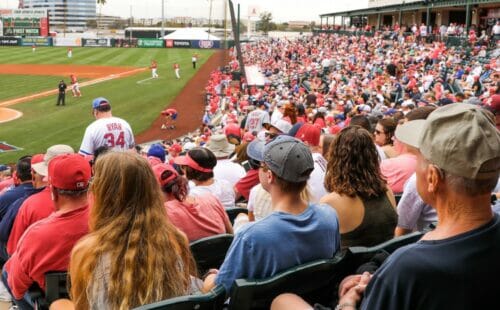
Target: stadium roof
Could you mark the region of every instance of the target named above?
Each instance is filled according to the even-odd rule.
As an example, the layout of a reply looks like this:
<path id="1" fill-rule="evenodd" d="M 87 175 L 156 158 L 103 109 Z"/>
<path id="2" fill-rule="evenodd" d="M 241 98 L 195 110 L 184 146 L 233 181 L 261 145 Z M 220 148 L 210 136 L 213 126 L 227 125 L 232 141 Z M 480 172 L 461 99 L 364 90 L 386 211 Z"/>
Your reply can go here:
<path id="1" fill-rule="evenodd" d="M 365 15 L 394 12 L 401 11 L 410 11 L 414 10 L 425 9 L 429 6 L 432 8 L 437 8 L 459 6 L 474 5 L 479 4 L 498 3 L 498 0 L 436 0 L 434 1 L 419 1 L 408 3 L 401 2 L 401 4 L 391 5 L 376 7 L 372 7 L 364 9 L 337 12 L 322 14 L 321 13 L 320 18 L 336 16 L 356 16 Z"/>
<path id="2" fill-rule="evenodd" d="M 185 28 L 183 29 L 179 29 L 163 37 L 164 39 L 183 40 L 211 40 L 215 41 L 220 40 L 220 38 L 210 34 L 208 32 L 198 29 L 189 28 Z"/>

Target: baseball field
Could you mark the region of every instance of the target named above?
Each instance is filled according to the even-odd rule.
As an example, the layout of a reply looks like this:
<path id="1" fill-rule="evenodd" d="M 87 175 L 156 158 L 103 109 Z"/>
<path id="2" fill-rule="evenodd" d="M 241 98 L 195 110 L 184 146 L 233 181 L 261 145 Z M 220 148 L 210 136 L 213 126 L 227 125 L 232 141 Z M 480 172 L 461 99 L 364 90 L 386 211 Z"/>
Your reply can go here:
<path id="1" fill-rule="evenodd" d="M 94 120 L 91 111 L 91 100 L 97 97 L 105 97 L 111 102 L 113 115 L 126 119 L 131 125 L 136 135 L 143 133 L 154 125 L 154 120 L 158 121 L 159 112 L 169 105 L 192 80 L 194 76 L 201 73 L 200 69 L 215 51 L 209 50 L 141 48 L 73 48 L 73 58 L 68 58 L 66 54 L 67 48 L 51 47 L 38 47 L 34 53 L 30 47 L 0 47 L 0 142 L 17 147 L 21 150 L 0 152 L 0 163 L 14 162 L 21 156 L 26 154 L 43 153 L 48 146 L 61 143 L 70 145 L 78 150 L 86 126 Z M 66 106 L 56 106 L 58 82 L 63 78 L 68 86 L 66 96 Z M 69 74 L 75 74 L 80 82 L 82 97 L 72 97 Z M 153 59 L 157 61 L 159 78 L 151 80 L 151 72 L 148 68 Z M 181 70 L 181 79 L 176 79 L 173 68 L 173 63 L 179 63 Z M 192 69 L 191 57 L 194 53 L 198 54 L 198 69 Z M 198 82 L 207 80 L 209 73 L 205 72 Z M 199 93 L 203 89 L 204 85 L 194 85 Z M 189 102 L 182 102 L 183 108 L 189 107 Z M 190 97 L 185 95 L 183 101 L 189 101 Z M 154 138 L 165 138 L 160 135 Z"/>

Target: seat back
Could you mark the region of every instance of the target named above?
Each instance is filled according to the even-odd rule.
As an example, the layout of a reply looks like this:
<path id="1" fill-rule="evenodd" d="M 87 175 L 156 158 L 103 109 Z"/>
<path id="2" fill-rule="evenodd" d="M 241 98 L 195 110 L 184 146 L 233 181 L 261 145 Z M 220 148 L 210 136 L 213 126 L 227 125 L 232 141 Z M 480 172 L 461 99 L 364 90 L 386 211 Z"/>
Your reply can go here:
<path id="1" fill-rule="evenodd" d="M 233 235 L 229 234 L 222 234 L 219 235 L 203 238 L 196 241 L 190 243 L 190 248 L 194 258 L 197 265 L 198 271 L 201 276 L 203 274 L 211 268 L 219 268 L 224 260 L 227 252 L 231 244 L 233 239 Z"/>
<path id="2" fill-rule="evenodd" d="M 68 276 L 67 272 L 50 272 L 45 274 L 46 289 L 45 296 L 46 301 L 50 305 L 54 301 L 61 298 L 69 298 L 68 285 Z"/>
<path id="3" fill-rule="evenodd" d="M 323 259 L 297 266 L 280 273 L 270 278 L 261 280 L 243 279 L 237 279 L 233 285 L 230 296 L 229 309 L 245 310 L 254 309 L 269 309 L 274 298 L 280 294 L 287 292 L 296 294 L 310 302 L 316 302 L 325 304 L 330 304 L 336 295 L 336 289 L 341 280 L 347 275 L 345 270 L 349 270 L 349 262 L 342 257 L 338 256 L 331 259 Z"/>
<path id="4" fill-rule="evenodd" d="M 422 238 L 425 233 L 423 232 L 414 232 L 409 234 L 398 237 L 392 239 L 372 247 L 363 247 L 359 246 L 353 247 L 349 247 L 347 251 L 346 256 L 353 265 L 356 268 L 365 263 L 369 262 L 375 255 L 381 251 L 385 251 L 386 253 L 391 254 L 399 248 L 416 242 Z"/>
<path id="5" fill-rule="evenodd" d="M 218 310 L 222 309 L 225 299 L 225 289 L 221 286 L 217 286 L 208 293 L 200 295 L 192 295 L 177 297 L 162 301 L 142 306 L 134 309 L 137 310 Z"/>
<path id="6" fill-rule="evenodd" d="M 237 215 L 241 213 L 249 214 L 248 213 L 248 209 L 246 208 L 238 207 L 235 207 L 231 208 L 225 208 L 225 210 L 229 218 L 232 225 L 234 224 L 234 221 Z"/>

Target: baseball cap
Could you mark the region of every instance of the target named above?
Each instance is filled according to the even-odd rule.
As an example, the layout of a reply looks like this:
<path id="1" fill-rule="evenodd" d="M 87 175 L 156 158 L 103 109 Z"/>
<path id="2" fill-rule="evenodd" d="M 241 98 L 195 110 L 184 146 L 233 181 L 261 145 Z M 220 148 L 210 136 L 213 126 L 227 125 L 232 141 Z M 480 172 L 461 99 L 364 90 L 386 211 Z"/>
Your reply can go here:
<path id="1" fill-rule="evenodd" d="M 166 156 L 164 147 L 161 145 L 157 143 L 151 145 L 147 153 L 148 158 L 149 157 L 151 156 L 156 157 L 162 161 L 160 162 L 164 162 L 165 160 L 165 156 Z"/>
<path id="2" fill-rule="evenodd" d="M 249 143 L 247 147 L 247 155 L 251 158 L 257 161 L 262 162 L 264 159 L 264 152 L 265 144 L 262 140 L 256 139 Z"/>
<path id="3" fill-rule="evenodd" d="M 225 135 L 228 136 L 232 134 L 233 135 L 237 137 L 241 137 L 241 130 L 239 124 L 235 123 L 230 123 L 225 126 L 224 131 Z"/>
<path id="4" fill-rule="evenodd" d="M 319 127 L 309 123 L 305 123 L 297 132 L 295 136 L 297 138 L 306 143 L 310 146 L 318 146 L 320 141 L 321 130 Z"/>
<path id="5" fill-rule="evenodd" d="M 280 178 L 286 181 L 297 183 L 300 182 L 307 181 L 311 173 L 314 169 L 314 164 L 313 159 L 308 147 L 298 139 L 285 135 L 280 135 L 266 145 L 265 144 L 263 160 L 269 169 Z"/>
<path id="6" fill-rule="evenodd" d="M 56 156 L 64 154 L 70 154 L 74 153 L 74 152 L 73 148 L 67 145 L 60 144 L 58 145 L 54 145 L 48 148 L 43 158 L 43 161 L 32 165 L 32 169 L 39 175 L 48 176 L 48 165 L 51 159 L 55 157 Z"/>
<path id="7" fill-rule="evenodd" d="M 43 162 L 44 158 L 44 154 L 36 154 L 31 157 L 31 165 L 32 165 Z"/>
<path id="8" fill-rule="evenodd" d="M 304 122 L 298 122 L 294 124 L 290 130 L 289 129 L 288 135 L 294 137 L 299 130 L 304 124 Z"/>
<path id="9" fill-rule="evenodd" d="M 9 170 L 9 167 L 7 165 L 1 164 L 0 167 L 0 172 L 4 171 Z"/>
<path id="10" fill-rule="evenodd" d="M 175 143 L 169 147 L 169 151 L 172 151 L 178 153 L 182 152 L 182 146 L 180 144 L 176 143 Z"/>
<path id="11" fill-rule="evenodd" d="M 283 119 L 279 119 L 269 125 L 280 131 L 281 133 L 288 134 L 288 133 L 292 127 L 292 124 Z"/>
<path id="12" fill-rule="evenodd" d="M 106 98 L 102 97 L 97 97 L 99 98 L 94 99 L 92 103 L 93 110 L 94 109 L 96 109 L 100 107 L 106 106 L 110 106 L 110 104 L 108 100 Z"/>
<path id="13" fill-rule="evenodd" d="M 490 100 L 489 105 L 486 106 L 488 110 L 489 110 L 496 115 L 497 114 L 499 113 L 500 109 L 500 94 L 496 94 L 492 96 Z"/>
<path id="14" fill-rule="evenodd" d="M 152 168 L 156 178 L 160 185 L 163 186 L 169 183 L 175 179 L 179 174 L 178 173 L 171 165 L 162 163 L 163 164 L 158 164 L 153 166 Z"/>
<path id="15" fill-rule="evenodd" d="M 430 161 L 451 174 L 471 179 L 484 179 L 497 176 L 500 169 L 500 132 L 496 129 L 495 124 L 489 112 L 477 106 L 464 103 L 456 103 L 439 108 L 432 112 L 426 120 L 419 120 L 411 121 L 399 126 L 395 133 L 397 139 L 411 146 L 418 148 L 423 156 Z M 492 166 L 484 167 L 485 162 L 497 159 Z"/>
<path id="16" fill-rule="evenodd" d="M 91 174 L 91 166 L 83 157 L 78 154 L 64 154 L 54 157 L 49 163 L 49 183 L 56 188 L 64 190 L 70 190 L 77 191 L 86 190 L 88 187 Z"/>

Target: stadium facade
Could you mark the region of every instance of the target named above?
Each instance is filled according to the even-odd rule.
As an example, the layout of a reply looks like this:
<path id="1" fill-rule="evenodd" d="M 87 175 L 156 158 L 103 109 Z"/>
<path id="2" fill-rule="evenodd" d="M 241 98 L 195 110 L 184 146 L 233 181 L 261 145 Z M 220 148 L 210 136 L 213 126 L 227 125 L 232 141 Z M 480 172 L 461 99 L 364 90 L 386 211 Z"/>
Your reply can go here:
<path id="1" fill-rule="evenodd" d="M 20 2 L 20 7 L 27 8 L 43 8 L 47 9 L 49 16 L 49 22 L 51 29 L 62 31 L 82 31 L 86 29 L 87 20 L 96 19 L 96 0 L 25 0 Z"/>
<path id="2" fill-rule="evenodd" d="M 374 26 L 377 29 L 383 26 L 391 26 L 397 23 L 400 25 L 410 25 L 424 23 L 430 26 L 450 25 L 450 23 L 465 24 L 468 30 L 472 24 L 484 28 L 491 27 L 500 16 L 500 1 L 496 0 L 428 0 L 425 1 L 413 0 L 399 1 L 401 0 L 369 0 L 366 8 L 355 10 L 329 13 L 320 15 L 321 25 L 344 25 L 357 24 Z"/>

